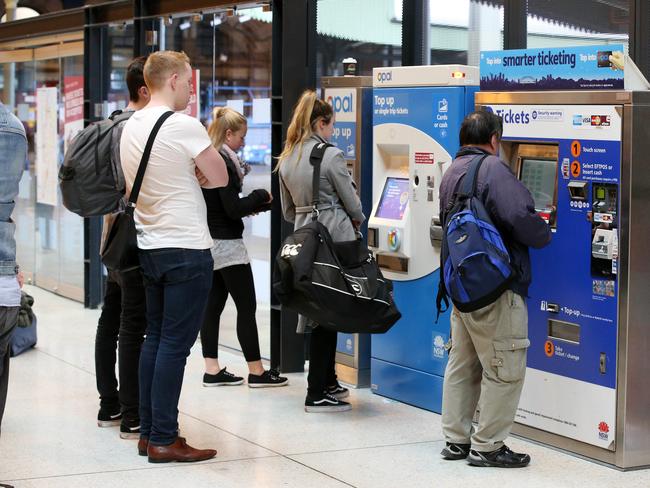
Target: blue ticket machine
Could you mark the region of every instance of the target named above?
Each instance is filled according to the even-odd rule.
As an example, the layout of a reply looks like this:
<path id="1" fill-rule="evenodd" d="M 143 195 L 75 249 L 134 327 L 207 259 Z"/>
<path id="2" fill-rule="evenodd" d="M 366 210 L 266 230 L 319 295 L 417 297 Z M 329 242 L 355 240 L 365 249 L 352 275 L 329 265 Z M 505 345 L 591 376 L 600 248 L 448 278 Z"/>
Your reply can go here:
<path id="1" fill-rule="evenodd" d="M 322 78 L 323 98 L 332 105 L 335 115 L 335 123 L 332 143 L 343 150 L 349 171 L 355 181 L 365 215 L 369 214 L 372 206 L 372 80 L 369 76 L 344 76 Z M 347 334 L 339 333 L 336 357 L 336 368 L 339 379 L 347 384 L 358 387 L 367 387 L 370 383 L 370 338 L 368 334 Z M 367 221 L 361 229 L 363 235 L 366 236 Z"/>
<path id="2" fill-rule="evenodd" d="M 623 468 L 650 466 L 650 425 L 648 421 L 650 362 L 650 287 L 647 246 L 650 239 L 650 220 L 648 216 L 648 190 L 650 183 L 647 160 L 650 149 L 647 122 L 650 112 L 650 86 L 629 58 L 624 56 L 623 45 L 485 52 L 481 54 L 481 88 L 475 103 L 503 117 L 504 129 L 500 155 L 531 193 L 538 213 L 552 229 L 552 242 L 541 250 L 531 250 L 532 282 L 528 295 L 528 350 L 525 382 L 516 417 L 515 433 Z"/>
<path id="3" fill-rule="evenodd" d="M 446 65 L 394 68 L 375 68 L 373 76 L 373 207 L 368 229 L 368 241 L 385 276 L 393 280 L 395 301 L 403 316 L 387 334 L 372 336 L 371 361 L 371 386 L 374 393 L 437 412 L 441 410 L 442 385 L 447 359 L 445 345 L 449 338 L 449 313 L 441 315 L 437 323 L 435 302 L 439 279 L 440 243 L 430 239 L 430 226 L 439 226 L 439 205 L 438 190 L 444 172 L 450 165 L 459 147 L 458 136 L 461 123 L 466 114 L 474 109 L 474 94 L 478 89 L 478 68 L 469 66 Z"/>

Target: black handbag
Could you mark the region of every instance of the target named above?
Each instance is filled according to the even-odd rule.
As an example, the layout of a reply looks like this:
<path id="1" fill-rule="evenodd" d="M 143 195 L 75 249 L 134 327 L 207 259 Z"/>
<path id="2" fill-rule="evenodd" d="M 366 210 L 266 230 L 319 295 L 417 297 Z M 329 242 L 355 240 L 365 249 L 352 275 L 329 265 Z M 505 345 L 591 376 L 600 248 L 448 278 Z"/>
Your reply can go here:
<path id="1" fill-rule="evenodd" d="M 142 156 L 125 211 L 117 214 L 105 241 L 101 254 L 102 261 L 109 270 L 118 271 L 124 271 L 136 268 L 140 266 L 138 254 L 137 237 L 134 216 L 134 212 L 144 176 L 154 141 L 159 130 L 167 118 L 175 113 L 171 111 L 167 111 L 158 119 L 149 136 Z"/>
<path id="2" fill-rule="evenodd" d="M 317 220 L 318 210 L 320 167 L 321 161 L 328 144 L 320 143 L 315 146 L 310 156 L 310 163 L 314 166 L 312 210 L 312 221 L 286 238 L 276 257 L 273 281 L 273 290 L 282 305 L 303 315 L 322 326 L 338 332 L 353 333 L 385 333 L 402 317 L 392 297 L 392 282 L 383 276 L 371 252 L 360 238 L 353 241 L 334 242 L 327 228 Z"/>

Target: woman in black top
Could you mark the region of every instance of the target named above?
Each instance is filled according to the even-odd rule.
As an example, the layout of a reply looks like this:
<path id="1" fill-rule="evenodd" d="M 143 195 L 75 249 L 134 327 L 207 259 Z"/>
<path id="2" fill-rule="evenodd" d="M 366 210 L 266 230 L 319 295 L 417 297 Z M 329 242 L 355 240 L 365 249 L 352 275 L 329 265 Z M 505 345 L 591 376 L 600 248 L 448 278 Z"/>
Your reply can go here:
<path id="1" fill-rule="evenodd" d="M 208 225 L 213 241 L 214 275 L 201 332 L 202 347 L 206 370 L 203 380 L 203 386 L 240 385 L 245 380 L 221 368 L 218 359 L 218 340 L 220 316 L 224 309 L 228 295 L 232 296 L 237 309 L 237 335 L 249 368 L 248 383 L 249 387 L 285 386 L 289 381 L 273 370 L 264 370 L 261 359 L 255 314 L 256 310 L 256 301 L 253 276 L 247 251 L 242 238 L 244 228 L 243 217 L 265 211 L 270 210 L 272 197 L 265 189 L 255 189 L 247 197 L 240 197 L 243 179 L 250 169 L 235 153 L 243 146 L 247 128 L 247 119 L 229 107 L 215 109 L 213 121 L 208 130 L 213 143 L 224 159 L 228 170 L 229 180 L 227 187 L 212 189 L 203 189 L 207 210 Z"/>

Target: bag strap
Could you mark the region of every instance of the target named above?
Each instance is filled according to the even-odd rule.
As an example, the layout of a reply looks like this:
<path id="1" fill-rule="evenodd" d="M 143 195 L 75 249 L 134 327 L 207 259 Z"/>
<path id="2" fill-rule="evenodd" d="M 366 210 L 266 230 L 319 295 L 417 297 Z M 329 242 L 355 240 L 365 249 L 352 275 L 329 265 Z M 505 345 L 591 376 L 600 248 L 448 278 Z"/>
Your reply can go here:
<path id="1" fill-rule="evenodd" d="M 318 142 L 313 148 L 310 155 L 310 163 L 313 167 L 312 186 L 312 221 L 317 220 L 319 215 L 318 205 L 319 201 L 320 181 L 320 166 L 325 153 L 328 147 L 334 147 L 333 145 L 326 142 Z"/>
<path id="2" fill-rule="evenodd" d="M 151 153 L 153 144 L 159 130 L 163 124 L 175 112 L 171 111 L 167 111 L 159 117 L 150 134 L 140 161 L 138 169 L 133 185 L 128 203 L 125 212 L 132 215 L 134 211 L 139 194 L 146 169 Z"/>
<path id="3" fill-rule="evenodd" d="M 487 158 L 488 154 L 484 154 L 480 155 L 477 155 L 470 163 L 468 170 L 463 179 L 458 198 L 469 198 L 475 196 L 477 187 L 478 175 L 479 170 L 484 160 Z"/>

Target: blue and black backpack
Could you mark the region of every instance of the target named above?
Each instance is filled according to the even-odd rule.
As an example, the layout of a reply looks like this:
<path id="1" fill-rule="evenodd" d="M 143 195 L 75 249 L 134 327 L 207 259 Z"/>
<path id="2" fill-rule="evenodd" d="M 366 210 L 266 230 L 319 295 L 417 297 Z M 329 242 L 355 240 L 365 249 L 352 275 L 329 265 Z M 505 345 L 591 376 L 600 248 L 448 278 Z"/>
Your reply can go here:
<path id="1" fill-rule="evenodd" d="M 480 155 L 471 161 L 467 172 L 462 180 L 451 209 L 444 215 L 440 273 L 440 284 L 437 299 L 438 314 L 447 310 L 449 306 L 448 297 L 460 312 L 466 313 L 475 311 L 492 303 L 507 289 L 516 275 L 510 263 L 510 256 L 501 236 L 481 201 L 476 195 L 478 172 L 487 155 Z M 442 307 L 443 301 L 445 305 L 444 311 Z"/>

